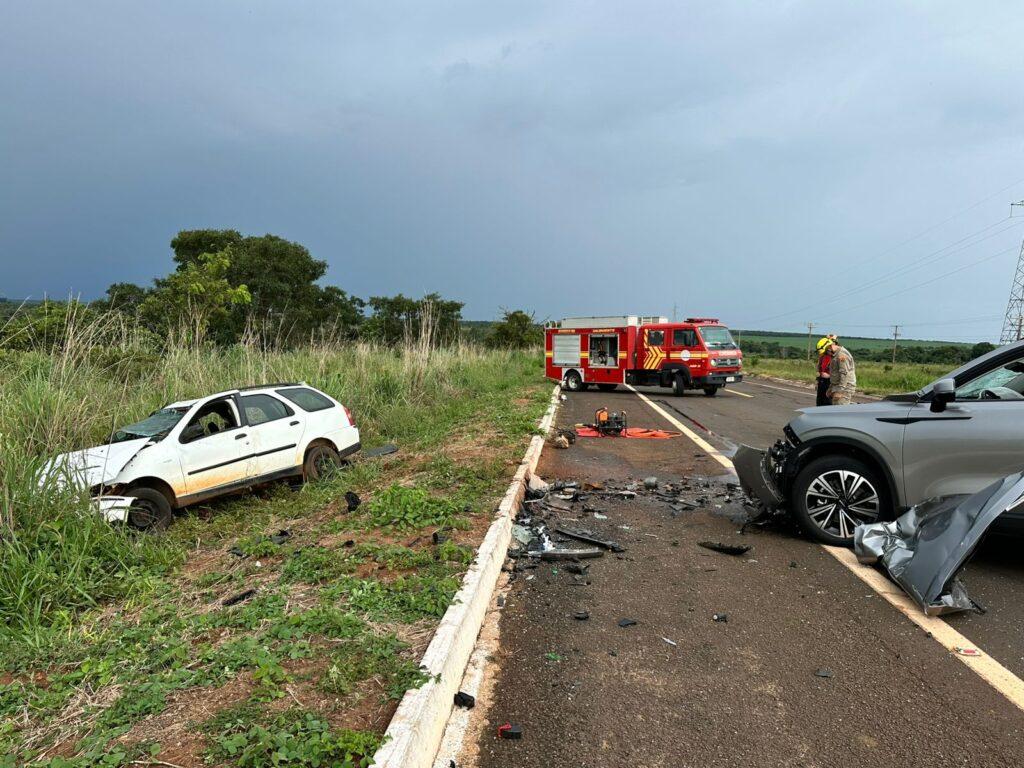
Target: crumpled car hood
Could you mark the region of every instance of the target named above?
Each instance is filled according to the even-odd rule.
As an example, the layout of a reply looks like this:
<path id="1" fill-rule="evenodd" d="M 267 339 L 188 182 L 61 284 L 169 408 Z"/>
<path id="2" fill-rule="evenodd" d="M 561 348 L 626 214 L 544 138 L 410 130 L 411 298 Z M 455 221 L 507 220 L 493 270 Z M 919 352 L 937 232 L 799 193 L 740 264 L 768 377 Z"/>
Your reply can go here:
<path id="1" fill-rule="evenodd" d="M 62 454 L 51 459 L 44 467 L 42 473 L 43 478 L 55 478 L 59 483 L 71 482 L 80 487 L 87 489 L 97 485 L 111 483 L 123 469 L 139 451 L 151 442 L 148 437 L 115 443 Z"/>
<path id="2" fill-rule="evenodd" d="M 972 609 L 976 606 L 957 577 L 988 529 L 1000 515 L 1024 503 L 1024 473 L 1014 473 L 970 496 L 959 495 L 926 501 L 913 507 L 895 521 L 860 525 L 854 531 L 854 548 L 859 561 L 866 564 L 881 563 L 900 587 L 909 594 L 927 615 L 940 615 Z"/>

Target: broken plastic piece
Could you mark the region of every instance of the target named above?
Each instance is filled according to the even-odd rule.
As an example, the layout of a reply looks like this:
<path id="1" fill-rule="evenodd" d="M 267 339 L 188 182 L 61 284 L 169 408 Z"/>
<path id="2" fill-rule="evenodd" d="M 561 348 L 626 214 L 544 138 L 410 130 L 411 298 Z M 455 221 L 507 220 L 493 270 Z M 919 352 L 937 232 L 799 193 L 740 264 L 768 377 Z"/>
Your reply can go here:
<path id="1" fill-rule="evenodd" d="M 291 534 L 290 530 L 284 529 L 280 529 L 277 535 L 271 536 L 269 540 L 273 543 L 277 545 L 282 545 L 286 541 L 291 538 L 292 534 Z"/>
<path id="2" fill-rule="evenodd" d="M 539 552 L 540 559 L 547 561 L 560 560 L 587 559 L 601 557 L 604 555 L 604 550 L 596 548 L 586 549 L 571 549 L 556 548 Z"/>
<path id="3" fill-rule="evenodd" d="M 720 542 L 704 541 L 700 541 L 698 546 L 724 554 L 735 556 L 740 556 L 750 551 L 751 547 L 748 545 L 733 545 Z"/>
<path id="4" fill-rule="evenodd" d="M 815 670 L 814 674 L 816 677 L 828 679 L 833 677 L 834 675 L 833 671 L 828 668 L 819 668 Z"/>
<path id="5" fill-rule="evenodd" d="M 676 642 L 666 637 L 662 637 L 661 639 L 666 643 L 674 647 L 678 645 Z"/>
<path id="6" fill-rule="evenodd" d="M 976 648 L 970 647 L 955 647 L 954 650 L 957 654 L 964 656 L 973 657 L 979 657 L 983 654 Z"/>
<path id="7" fill-rule="evenodd" d="M 352 512 L 356 510 L 361 503 L 360 497 L 352 491 L 347 491 L 344 496 L 346 503 L 348 512 Z"/>
<path id="8" fill-rule="evenodd" d="M 728 623 L 728 615 L 725 613 L 714 613 L 711 619 L 715 622 L 724 623 Z"/>
<path id="9" fill-rule="evenodd" d="M 593 536 L 588 533 L 566 528 L 560 526 L 555 528 L 556 532 L 569 537 L 604 548 L 617 553 L 627 551 L 624 547 L 612 541 L 599 539 Z"/>
<path id="10" fill-rule="evenodd" d="M 650 490 L 655 490 L 658 488 L 659 482 L 657 477 L 652 476 L 644 479 L 643 481 L 645 489 Z"/>
<path id="11" fill-rule="evenodd" d="M 580 621 L 584 621 L 589 619 L 590 615 L 588 611 L 576 611 L 573 616 L 574 619 Z"/>
<path id="12" fill-rule="evenodd" d="M 521 726 L 517 724 L 506 723 L 498 727 L 498 734 L 500 738 L 514 740 L 522 739 L 522 730 Z"/>
<path id="13" fill-rule="evenodd" d="M 624 628 L 636 625 L 637 623 L 636 619 L 627 618 L 619 619 L 618 626 Z"/>
<path id="14" fill-rule="evenodd" d="M 472 709 L 475 705 L 475 697 L 462 691 L 458 691 L 454 696 L 454 705 L 460 707 L 467 709 Z"/>
<path id="15" fill-rule="evenodd" d="M 230 607 L 245 601 L 256 595 L 256 589 L 249 589 L 227 598 L 221 602 L 223 607 Z"/>
<path id="16" fill-rule="evenodd" d="M 363 458 L 373 458 L 382 456 L 392 454 L 398 451 L 398 447 L 393 444 L 385 444 L 385 445 L 363 451 Z"/>

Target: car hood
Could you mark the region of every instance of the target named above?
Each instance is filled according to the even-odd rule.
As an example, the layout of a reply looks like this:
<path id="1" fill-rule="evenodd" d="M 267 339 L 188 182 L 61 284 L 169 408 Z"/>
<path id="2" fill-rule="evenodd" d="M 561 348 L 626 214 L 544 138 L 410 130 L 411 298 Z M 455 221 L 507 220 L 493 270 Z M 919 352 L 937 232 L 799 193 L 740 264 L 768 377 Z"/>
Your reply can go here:
<path id="1" fill-rule="evenodd" d="M 43 467 L 42 478 L 54 478 L 61 483 L 69 482 L 83 488 L 90 488 L 97 485 L 110 483 L 142 449 L 152 442 L 148 437 L 104 445 L 58 455 L 52 459 Z"/>

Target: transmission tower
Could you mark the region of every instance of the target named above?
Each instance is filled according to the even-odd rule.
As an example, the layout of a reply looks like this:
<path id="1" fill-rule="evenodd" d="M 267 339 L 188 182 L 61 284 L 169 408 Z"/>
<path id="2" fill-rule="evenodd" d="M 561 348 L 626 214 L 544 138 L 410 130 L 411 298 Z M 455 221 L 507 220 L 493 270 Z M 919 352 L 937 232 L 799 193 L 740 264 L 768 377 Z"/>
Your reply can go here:
<path id="1" fill-rule="evenodd" d="M 1008 303 L 999 344 L 1008 344 L 1024 338 L 1024 242 L 1022 242 L 1021 249 Z M 1016 207 L 1024 208 L 1024 200 L 1016 203 L 1011 203 L 1011 218 Z"/>

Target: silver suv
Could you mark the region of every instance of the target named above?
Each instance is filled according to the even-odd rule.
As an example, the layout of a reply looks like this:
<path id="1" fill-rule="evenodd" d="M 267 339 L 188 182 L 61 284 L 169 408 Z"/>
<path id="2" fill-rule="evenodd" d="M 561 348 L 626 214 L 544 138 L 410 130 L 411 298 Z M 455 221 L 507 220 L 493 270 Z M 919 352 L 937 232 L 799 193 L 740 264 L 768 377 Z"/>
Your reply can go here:
<path id="1" fill-rule="evenodd" d="M 929 498 L 973 493 L 1010 474 L 1024 469 L 1024 342 L 1016 342 L 975 359 L 915 393 L 894 395 L 878 402 L 804 409 L 784 429 L 785 438 L 764 452 L 743 445 L 733 461 L 746 493 L 771 508 L 787 508 L 804 530 L 819 542 L 850 546 L 856 525 L 891 518 L 906 508 Z"/>

